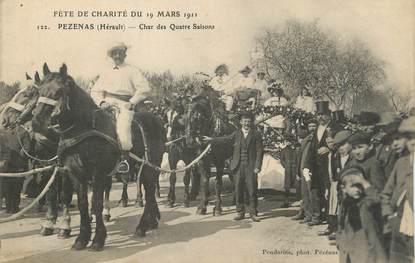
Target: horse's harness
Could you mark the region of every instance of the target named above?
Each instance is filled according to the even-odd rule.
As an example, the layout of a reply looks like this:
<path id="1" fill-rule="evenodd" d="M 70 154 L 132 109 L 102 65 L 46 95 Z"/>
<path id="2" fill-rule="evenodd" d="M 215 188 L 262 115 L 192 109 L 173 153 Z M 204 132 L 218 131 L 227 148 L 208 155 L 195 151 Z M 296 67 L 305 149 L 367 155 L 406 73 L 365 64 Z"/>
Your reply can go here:
<path id="1" fill-rule="evenodd" d="M 16 120 L 10 125 L 14 126 L 21 123 L 24 118 L 25 117 L 31 112 L 36 105 L 36 101 L 30 102 L 28 104 L 24 105 L 16 102 L 17 97 L 22 93 L 25 92 L 28 87 L 26 87 L 16 93 L 10 102 L 8 102 L 3 110 L 3 112 L 5 112 L 7 108 L 11 108 L 15 110 L 20 113 Z M 33 87 L 39 88 L 36 84 L 32 84 Z"/>

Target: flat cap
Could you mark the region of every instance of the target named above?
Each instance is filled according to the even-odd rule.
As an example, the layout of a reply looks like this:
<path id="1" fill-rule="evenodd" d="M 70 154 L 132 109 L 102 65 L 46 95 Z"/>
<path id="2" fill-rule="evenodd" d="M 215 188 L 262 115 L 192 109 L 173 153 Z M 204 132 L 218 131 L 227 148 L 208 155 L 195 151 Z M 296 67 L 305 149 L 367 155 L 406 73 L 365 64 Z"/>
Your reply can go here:
<path id="1" fill-rule="evenodd" d="M 359 132 L 355 134 L 351 135 L 347 141 L 348 142 L 353 145 L 364 144 L 369 144 L 372 137 L 372 135 L 371 133 L 363 132 Z"/>
<path id="2" fill-rule="evenodd" d="M 374 112 L 370 112 L 362 111 L 359 115 L 358 119 L 358 123 L 359 123 L 366 126 L 373 125 L 377 124 L 380 120 L 380 115 Z"/>
<path id="3" fill-rule="evenodd" d="M 342 130 L 335 134 L 333 142 L 335 144 L 342 144 L 346 142 L 352 135 L 351 131 L 347 130 Z"/>

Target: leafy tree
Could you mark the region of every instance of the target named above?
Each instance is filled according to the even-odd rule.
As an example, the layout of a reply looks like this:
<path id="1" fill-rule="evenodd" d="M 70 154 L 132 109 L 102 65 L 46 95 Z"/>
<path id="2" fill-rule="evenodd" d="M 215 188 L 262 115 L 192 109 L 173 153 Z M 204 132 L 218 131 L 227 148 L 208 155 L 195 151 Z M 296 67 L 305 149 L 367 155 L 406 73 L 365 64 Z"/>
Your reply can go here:
<path id="1" fill-rule="evenodd" d="M 355 40 L 345 43 L 341 42 L 335 33 L 322 31 L 317 22 L 307 23 L 290 20 L 282 27 L 267 30 L 258 39 L 258 43 L 263 48 L 265 70 L 270 78 L 281 79 L 285 84 L 288 94 L 297 95 L 302 87 L 308 87 L 316 99 L 328 99 L 338 109 L 344 109 L 346 102 L 353 104 L 359 96 L 381 84 L 385 79 L 384 63 L 373 55 L 369 48 L 361 41 Z"/>

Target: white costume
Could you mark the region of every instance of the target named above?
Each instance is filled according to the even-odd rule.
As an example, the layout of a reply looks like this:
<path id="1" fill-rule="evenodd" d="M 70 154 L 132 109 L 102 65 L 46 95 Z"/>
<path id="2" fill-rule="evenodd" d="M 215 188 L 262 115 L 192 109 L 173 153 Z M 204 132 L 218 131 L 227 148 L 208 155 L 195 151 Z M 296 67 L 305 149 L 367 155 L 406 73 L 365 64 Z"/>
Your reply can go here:
<path id="1" fill-rule="evenodd" d="M 250 76 L 246 77 L 242 74 L 240 74 L 234 81 L 232 87 L 233 85 L 233 90 L 231 91 L 235 92 L 239 90 L 243 90 L 249 88 L 253 88 L 254 86 L 254 79 L 251 77 Z"/>
<path id="2" fill-rule="evenodd" d="M 301 109 L 307 112 L 312 113 L 316 111 L 316 107 L 315 102 L 313 98 L 309 96 L 298 96 L 295 104 L 294 107 Z"/>
<path id="3" fill-rule="evenodd" d="M 222 100 L 225 104 L 225 106 L 226 110 L 230 111 L 232 109 L 233 101 L 232 92 L 232 88 L 229 77 L 229 76 L 225 74 L 221 76 L 217 75 L 211 79 L 210 84 L 211 87 L 215 90 L 221 93 L 221 96 Z"/>
<path id="4" fill-rule="evenodd" d="M 116 120 L 116 127 L 122 150 L 129 151 L 132 147 L 131 125 L 135 111 L 128 110 L 125 106 L 128 102 L 135 104 L 147 96 L 147 94 L 150 90 L 149 84 L 139 69 L 128 64 L 124 63 L 121 65 L 112 67 L 103 72 L 94 86 L 91 90 L 91 95 L 96 104 L 99 105 L 104 102 L 108 103 L 119 108 L 120 112 Z M 122 96 L 125 98 L 115 97 L 117 96 Z"/>
<path id="5" fill-rule="evenodd" d="M 264 79 L 256 79 L 254 83 L 253 88 L 259 90 L 261 93 L 261 99 L 264 100 L 269 98 L 267 90 L 268 84 L 266 80 Z"/>
<path id="6" fill-rule="evenodd" d="M 232 85 L 232 89 L 231 89 L 229 94 L 235 95 L 236 92 L 250 88 L 251 89 L 253 88 L 254 84 L 254 79 L 251 77 L 250 76 L 246 77 L 242 74 L 239 74 L 233 82 Z M 226 109 L 228 110 L 232 109 L 232 107 L 234 103 L 234 97 L 232 96 L 228 96 L 227 98 L 226 105 Z"/>
<path id="7" fill-rule="evenodd" d="M 265 101 L 264 106 L 287 106 L 288 104 L 288 102 L 286 98 L 282 97 L 272 97 Z M 285 128 L 285 122 L 284 124 L 285 119 L 282 115 L 278 115 L 274 117 L 273 117 L 265 122 L 272 127 L 277 128 Z"/>

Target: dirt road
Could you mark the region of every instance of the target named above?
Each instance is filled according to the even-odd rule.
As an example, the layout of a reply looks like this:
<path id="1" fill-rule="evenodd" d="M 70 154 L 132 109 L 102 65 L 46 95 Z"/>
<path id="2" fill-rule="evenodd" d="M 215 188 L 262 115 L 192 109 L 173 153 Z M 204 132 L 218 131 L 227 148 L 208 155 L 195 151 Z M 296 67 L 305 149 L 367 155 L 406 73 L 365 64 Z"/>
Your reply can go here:
<path id="1" fill-rule="evenodd" d="M 45 213 L 28 213 L 24 219 L 0 225 L 0 262 L 22 263 L 27 262 L 49 262 L 60 263 L 66 262 L 77 263 L 86 262 L 90 263 L 107 262 L 160 262 L 227 262 L 308 262 L 328 263 L 339 262 L 336 247 L 329 244 L 326 238 L 317 236 L 317 231 L 322 230 L 325 226 L 310 227 L 296 223 L 289 218 L 296 213 L 298 208 L 280 208 L 282 203 L 282 195 L 262 195 L 259 202 L 259 207 L 261 222 L 254 223 L 247 219 L 242 221 L 232 221 L 235 214 L 235 206 L 230 206 L 231 200 L 231 194 L 228 190 L 224 195 L 224 215 L 220 217 L 213 217 L 211 204 L 208 209 L 208 215 L 202 216 L 195 214 L 198 201 L 192 202 L 192 207 L 186 208 L 179 206 L 172 208 L 166 207 L 167 183 L 162 181 L 162 198 L 158 199 L 162 218 L 158 229 L 148 233 L 146 237 L 139 239 L 132 236 L 143 208 L 135 208 L 132 200 L 126 208 L 117 207 L 117 201 L 121 194 L 121 183 L 115 183 L 111 194 L 112 206 L 112 221 L 106 224 L 108 233 L 105 249 L 101 252 L 79 251 L 69 250 L 79 231 L 79 217 L 75 208 L 72 212 L 73 237 L 66 240 L 57 239 L 56 235 L 45 237 L 39 235 L 39 229 Z M 177 195 L 180 204 L 183 191 L 182 184 L 179 180 Z M 130 198 L 135 197 L 135 187 L 132 183 L 129 187 Z M 225 181 L 226 188 L 230 189 L 230 183 Z M 0 217 L 6 216 L 2 210 Z M 210 183 L 213 187 L 213 178 Z M 30 200 L 24 200 L 26 204 Z"/>

